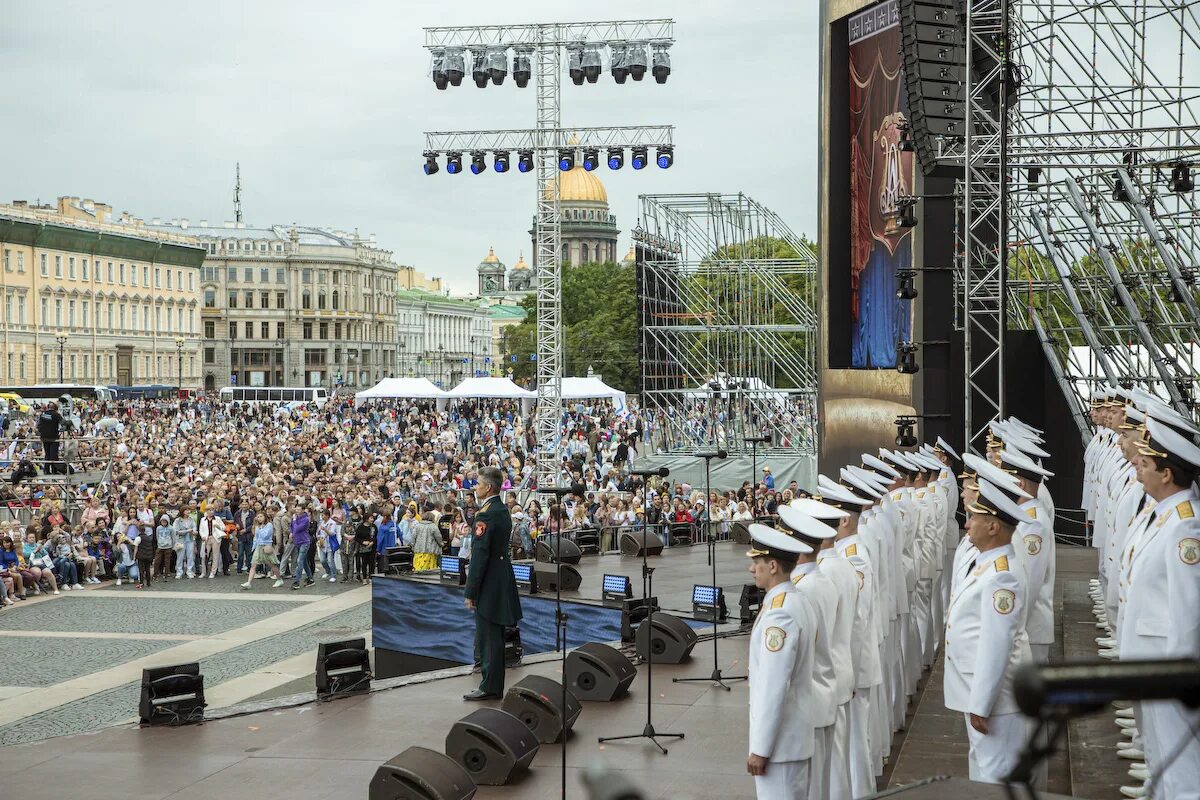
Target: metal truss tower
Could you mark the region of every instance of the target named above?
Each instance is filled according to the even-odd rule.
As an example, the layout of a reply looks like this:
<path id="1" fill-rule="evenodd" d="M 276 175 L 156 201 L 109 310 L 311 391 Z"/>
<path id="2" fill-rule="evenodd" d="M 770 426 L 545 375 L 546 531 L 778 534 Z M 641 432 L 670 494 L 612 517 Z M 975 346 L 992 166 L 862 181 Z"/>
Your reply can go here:
<path id="1" fill-rule="evenodd" d="M 720 448 L 738 454 L 752 450 L 744 439 L 765 434 L 770 437 L 765 449 L 812 455 L 816 452 L 815 284 L 816 258 L 806 244 L 772 211 L 743 194 L 642 195 L 639 228 L 635 231 L 643 403 L 655 423 L 653 447 L 670 452 Z"/>
<path id="2" fill-rule="evenodd" d="M 561 121 L 562 50 L 572 48 L 582 51 L 585 44 L 595 49 L 598 66 L 599 48 L 639 43 L 663 52 L 673 43 L 673 19 L 425 28 L 425 47 L 435 54 L 455 50 L 460 53 L 513 52 L 527 54 L 531 59 L 536 98 L 536 123 L 533 129 L 426 134 L 426 154 L 434 156 L 450 152 L 533 150 L 536 180 L 535 219 L 535 264 L 537 325 L 535 438 L 537 442 L 536 483 L 541 490 L 557 484 L 562 417 L 561 383 L 564 358 L 562 313 L 561 242 L 558 154 L 573 132 L 580 138 L 578 147 L 654 147 L 673 144 L 671 126 L 653 126 L 564 130 Z"/>

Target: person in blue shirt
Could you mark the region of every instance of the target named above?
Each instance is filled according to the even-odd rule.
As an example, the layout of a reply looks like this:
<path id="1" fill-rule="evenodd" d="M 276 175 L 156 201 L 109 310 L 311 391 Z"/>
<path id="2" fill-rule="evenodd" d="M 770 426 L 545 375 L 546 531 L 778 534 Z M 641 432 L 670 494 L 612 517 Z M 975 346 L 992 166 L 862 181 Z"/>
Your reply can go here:
<path id="1" fill-rule="evenodd" d="M 397 547 L 398 543 L 399 527 L 396 522 L 390 504 L 385 504 L 384 509 L 377 521 L 376 546 L 375 552 L 378 559 L 386 559 L 387 548 Z"/>
<path id="2" fill-rule="evenodd" d="M 772 475 L 770 467 L 765 466 L 762 468 L 763 476 L 763 483 L 766 488 L 770 490 L 775 488 L 775 480 L 773 475 Z"/>

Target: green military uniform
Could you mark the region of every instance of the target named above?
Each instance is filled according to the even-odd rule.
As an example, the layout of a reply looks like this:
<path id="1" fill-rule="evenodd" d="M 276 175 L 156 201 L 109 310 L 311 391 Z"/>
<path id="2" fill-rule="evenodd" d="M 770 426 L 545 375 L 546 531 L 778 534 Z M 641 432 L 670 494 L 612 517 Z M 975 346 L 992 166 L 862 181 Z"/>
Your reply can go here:
<path id="1" fill-rule="evenodd" d="M 466 598 L 475 603 L 476 641 L 482 668 L 481 692 L 502 696 L 504 689 L 504 629 L 515 625 L 523 616 L 510 558 L 510 544 L 512 525 L 510 512 L 498 496 L 491 496 L 476 515 L 465 593 Z"/>

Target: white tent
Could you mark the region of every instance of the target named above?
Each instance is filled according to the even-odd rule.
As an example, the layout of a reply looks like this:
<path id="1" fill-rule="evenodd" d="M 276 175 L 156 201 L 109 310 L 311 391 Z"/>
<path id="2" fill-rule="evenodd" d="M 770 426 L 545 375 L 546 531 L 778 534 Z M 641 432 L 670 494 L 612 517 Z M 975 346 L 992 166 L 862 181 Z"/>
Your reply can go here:
<path id="1" fill-rule="evenodd" d="M 626 393 L 607 385 L 597 377 L 563 377 L 561 381 L 561 397 L 566 400 L 585 399 L 611 399 L 617 409 L 623 409 L 626 403 Z"/>
<path id="2" fill-rule="evenodd" d="M 355 393 L 355 405 L 359 406 L 372 399 L 434 399 L 443 401 L 448 397 L 447 393 L 440 389 L 427 379 L 423 378 L 405 377 L 407 378 L 386 378 L 371 388 Z M 439 407 L 443 407 L 443 403 L 439 403 Z"/>
<path id="3" fill-rule="evenodd" d="M 455 387 L 447 392 L 446 396 L 453 399 L 480 398 L 513 399 L 528 400 L 536 398 L 536 393 L 521 388 L 508 378 L 498 377 L 472 377 L 465 379 Z"/>

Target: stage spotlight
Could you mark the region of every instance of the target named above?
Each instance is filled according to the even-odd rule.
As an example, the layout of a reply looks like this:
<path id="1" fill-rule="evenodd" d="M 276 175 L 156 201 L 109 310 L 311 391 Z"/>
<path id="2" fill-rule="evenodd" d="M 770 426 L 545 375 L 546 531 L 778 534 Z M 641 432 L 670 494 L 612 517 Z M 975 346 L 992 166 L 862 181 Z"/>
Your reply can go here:
<path id="1" fill-rule="evenodd" d="M 608 166 L 610 170 L 617 170 L 621 169 L 624 163 L 624 151 L 620 148 L 610 148 L 608 151 Z"/>
<path id="2" fill-rule="evenodd" d="M 1040 183 L 1043 172 L 1042 168 L 1038 167 L 1029 167 L 1026 172 L 1027 188 L 1030 192 L 1037 191 Z"/>
<path id="3" fill-rule="evenodd" d="M 566 46 L 568 54 L 568 70 L 569 76 L 575 85 L 582 85 L 584 81 L 584 72 L 582 67 L 583 47 L 583 43 L 573 43 Z"/>
<path id="4" fill-rule="evenodd" d="M 486 87 L 490 76 L 487 70 L 486 61 L 486 50 L 480 49 L 471 51 L 473 66 L 472 73 L 472 77 L 477 87 L 482 88 Z"/>
<path id="5" fill-rule="evenodd" d="M 610 45 L 610 71 L 616 83 L 620 84 L 624 84 L 629 74 L 629 70 L 627 62 L 627 44 L 623 42 L 615 42 Z"/>
<path id="6" fill-rule="evenodd" d="M 587 44 L 582 55 L 582 69 L 587 82 L 593 84 L 597 82 L 602 70 L 602 61 L 600 49 L 601 45 L 597 44 Z"/>
<path id="7" fill-rule="evenodd" d="M 669 146 L 658 146 L 656 162 L 658 167 L 662 169 L 666 169 L 672 166 L 673 162 L 673 147 Z"/>
<path id="8" fill-rule="evenodd" d="M 528 47 L 516 49 L 514 53 L 512 71 L 514 81 L 519 88 L 526 88 L 531 77 L 531 68 L 532 50 Z"/>
<path id="9" fill-rule="evenodd" d="M 437 162 L 437 153 L 432 151 L 427 151 L 423 154 L 425 159 L 424 172 L 427 175 L 433 175 L 439 171 L 439 166 Z"/>
<path id="10" fill-rule="evenodd" d="M 765 591 L 752 584 L 743 584 L 739 602 L 739 621 L 743 623 L 753 623 L 760 610 Z"/>
<path id="11" fill-rule="evenodd" d="M 666 43 L 655 43 L 653 46 L 653 65 L 652 72 L 658 84 L 664 84 L 671 71 L 671 64 L 668 49 L 670 45 Z"/>
<path id="12" fill-rule="evenodd" d="M 1119 172 L 1113 172 L 1113 189 L 1111 198 L 1114 202 L 1131 203 L 1131 198 L 1125 188 L 1124 184 L 1121 180 Z"/>
<path id="13" fill-rule="evenodd" d="M 522 173 L 530 172 L 533 168 L 533 150 L 518 150 L 518 170 Z"/>
<path id="14" fill-rule="evenodd" d="M 918 292 L 915 283 L 915 279 L 917 275 L 916 270 L 898 270 L 896 274 L 899 280 L 899 284 L 896 295 L 898 299 L 907 300 L 912 300 L 918 298 Z"/>
<path id="15" fill-rule="evenodd" d="M 910 342 L 900 342 L 897 346 L 897 371 L 902 374 L 915 374 L 919 371 L 919 367 L 916 361 L 915 354 L 918 346 Z"/>
<path id="16" fill-rule="evenodd" d="M 897 224 L 900 229 L 910 229 L 916 226 L 918 222 L 915 213 L 915 206 L 918 198 L 910 197 L 901 197 L 896 200 L 899 207 L 899 212 L 897 218 Z"/>
<path id="17" fill-rule="evenodd" d="M 498 173 L 506 173 L 509 169 L 509 164 L 510 156 L 509 151 L 497 151 L 493 153 L 493 164 L 494 170 Z"/>
<path id="18" fill-rule="evenodd" d="M 632 169 L 639 170 L 644 169 L 647 164 L 648 159 L 646 147 L 635 147 L 632 149 L 631 162 Z"/>
<path id="19" fill-rule="evenodd" d="M 566 172 L 572 170 L 575 164 L 575 149 L 567 148 L 559 150 L 559 160 L 558 164 L 560 171 Z"/>
<path id="20" fill-rule="evenodd" d="M 488 47 L 487 52 L 487 69 L 491 80 L 494 85 L 502 85 L 507 74 L 508 65 L 507 62 L 507 52 L 506 48 L 497 45 Z"/>
<path id="21" fill-rule="evenodd" d="M 448 84 L 448 80 L 445 70 L 445 48 L 440 48 L 432 51 L 433 55 L 432 68 L 431 73 L 434 84 L 438 90 L 445 90 Z"/>
<path id="22" fill-rule="evenodd" d="M 631 42 L 627 48 L 626 57 L 630 75 L 635 81 L 641 81 L 646 73 L 649 64 L 645 42 Z"/>
<path id="23" fill-rule="evenodd" d="M 1195 187 L 1194 180 L 1190 173 L 1190 165 L 1181 162 L 1172 168 L 1171 177 L 1168 186 L 1173 193 L 1180 194 L 1192 191 Z"/>
<path id="24" fill-rule="evenodd" d="M 910 416 L 902 416 L 896 418 L 895 423 L 897 430 L 897 435 L 895 441 L 896 447 L 913 447 L 918 443 L 914 431 L 916 419 Z"/>
<path id="25" fill-rule="evenodd" d="M 899 127 L 901 137 L 897 145 L 897 149 L 901 152 L 915 152 L 915 143 L 912 137 L 911 125 L 904 124 Z"/>
<path id="26" fill-rule="evenodd" d="M 457 87 L 461 85 L 465 72 L 465 60 L 463 48 L 447 48 L 445 55 L 444 67 L 446 78 L 450 85 Z"/>
<path id="27" fill-rule="evenodd" d="M 446 168 L 448 174 L 459 174 L 462 170 L 462 156 L 461 152 L 455 151 L 446 153 Z"/>
<path id="28" fill-rule="evenodd" d="M 485 159 L 485 151 L 471 151 L 471 162 L 470 169 L 473 175 L 478 175 L 485 171 L 487 167 Z"/>
<path id="29" fill-rule="evenodd" d="M 723 589 L 717 586 L 705 585 L 694 585 L 693 592 L 693 616 L 696 620 L 711 622 L 724 622 L 728 615 Z"/>
<path id="30" fill-rule="evenodd" d="M 598 167 L 599 161 L 598 150 L 594 149 L 583 149 L 583 159 L 582 163 L 583 167 L 586 171 L 593 171 Z"/>
<path id="31" fill-rule="evenodd" d="M 622 607 L 626 600 L 632 599 L 632 583 L 628 576 L 613 574 L 604 574 L 602 582 L 602 604 L 606 606 Z"/>

